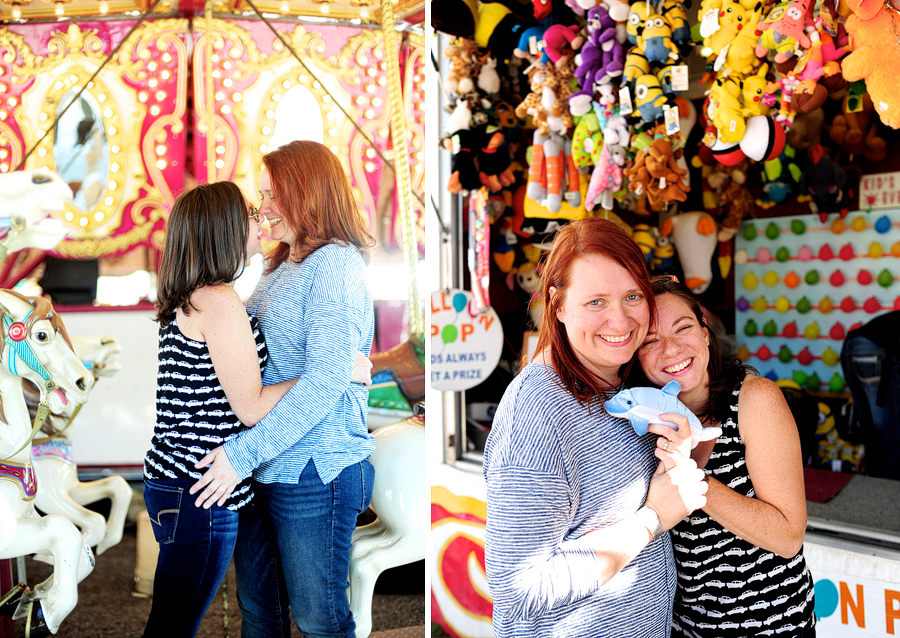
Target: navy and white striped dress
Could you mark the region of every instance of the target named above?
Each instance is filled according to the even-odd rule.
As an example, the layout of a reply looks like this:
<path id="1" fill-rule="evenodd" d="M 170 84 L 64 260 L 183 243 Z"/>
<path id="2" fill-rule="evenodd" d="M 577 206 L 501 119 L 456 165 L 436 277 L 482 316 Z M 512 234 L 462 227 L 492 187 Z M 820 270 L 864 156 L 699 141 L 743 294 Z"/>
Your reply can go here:
<path id="1" fill-rule="evenodd" d="M 789 560 L 735 536 L 701 510 L 697 510 L 671 530 L 678 571 L 678 589 L 674 607 L 673 636 L 696 638 L 739 638 L 753 636 L 796 636 L 813 625 L 814 586 L 801 551 Z M 730 416 L 722 425 L 723 433 L 717 440 L 705 468 L 706 472 L 741 495 L 755 499 L 755 492 L 746 463 L 746 450 L 737 422 L 740 389 L 735 389 Z"/>
<path id="2" fill-rule="evenodd" d="M 216 373 L 206 344 L 184 337 L 174 317 L 167 327 L 160 328 L 156 402 L 156 424 L 150 449 L 145 456 L 144 477 L 151 480 L 201 478 L 203 472 L 194 468 L 195 463 L 245 428 L 231 408 Z M 244 479 L 234 490 L 224 504 L 229 510 L 238 510 L 254 498 L 249 479 Z M 262 333 L 255 317 L 249 316 L 257 351 L 261 371 L 265 369 L 268 353 Z"/>
<path id="3" fill-rule="evenodd" d="M 485 550 L 488 583 L 493 600 L 493 626 L 496 638 L 524 637 L 661 638 L 668 636 L 676 581 L 675 565 L 668 533 L 648 545 L 623 570 L 601 586 L 601 562 L 582 537 L 589 532 L 613 524 L 633 514 L 644 504 L 651 477 L 659 464 L 654 455 L 655 436 L 639 437 L 626 420 L 607 415 L 599 398 L 593 399 L 589 410 L 564 389 L 554 371 L 542 364 L 530 363 L 504 392 L 485 448 L 484 473 L 487 483 L 487 512 Z"/>

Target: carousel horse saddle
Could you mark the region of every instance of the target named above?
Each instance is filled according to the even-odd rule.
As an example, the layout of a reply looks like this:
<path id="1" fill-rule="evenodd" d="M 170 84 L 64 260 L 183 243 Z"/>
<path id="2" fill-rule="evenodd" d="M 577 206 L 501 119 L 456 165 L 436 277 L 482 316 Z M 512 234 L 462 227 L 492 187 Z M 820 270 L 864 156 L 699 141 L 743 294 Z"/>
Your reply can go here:
<path id="1" fill-rule="evenodd" d="M 370 356 L 373 366 L 371 373 L 373 382 L 371 392 L 376 394 L 380 386 L 396 384 L 396 387 L 406 400 L 410 406 L 415 403 L 424 399 L 425 390 L 424 343 L 421 339 L 412 338 L 387 351 Z"/>

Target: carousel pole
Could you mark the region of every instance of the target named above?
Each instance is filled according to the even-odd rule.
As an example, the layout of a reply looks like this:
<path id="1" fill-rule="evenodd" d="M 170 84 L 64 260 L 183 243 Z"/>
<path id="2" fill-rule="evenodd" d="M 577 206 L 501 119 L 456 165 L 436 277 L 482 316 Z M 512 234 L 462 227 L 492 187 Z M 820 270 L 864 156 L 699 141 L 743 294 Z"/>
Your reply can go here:
<path id="1" fill-rule="evenodd" d="M 408 306 L 410 336 L 420 340 L 424 340 L 424 318 L 417 283 L 417 263 L 418 251 L 415 227 L 411 206 L 411 186 L 406 121 L 404 110 L 398 54 L 398 41 L 395 25 L 392 0 L 381 0 L 382 28 L 388 85 L 388 93 L 391 118 L 391 129 L 394 154 L 394 169 L 402 234 L 404 258 L 410 277 Z"/>
<path id="2" fill-rule="evenodd" d="M 215 167 L 213 159 L 214 155 L 214 132 L 215 128 L 214 117 L 214 79 L 210 70 L 212 66 L 212 0 L 206 0 L 205 5 L 206 38 L 205 47 L 206 58 L 205 65 L 206 113 L 207 111 L 206 149 L 207 183 L 214 183 L 216 176 Z"/>

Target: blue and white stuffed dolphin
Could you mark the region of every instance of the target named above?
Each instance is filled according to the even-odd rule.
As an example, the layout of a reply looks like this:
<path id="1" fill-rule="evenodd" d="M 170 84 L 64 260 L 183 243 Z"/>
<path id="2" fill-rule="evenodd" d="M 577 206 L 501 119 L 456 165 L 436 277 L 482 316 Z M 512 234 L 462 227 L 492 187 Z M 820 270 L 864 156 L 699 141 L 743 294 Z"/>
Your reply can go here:
<path id="1" fill-rule="evenodd" d="M 677 397 L 681 390 L 680 384 L 676 381 L 671 381 L 661 389 L 646 387 L 639 387 L 622 390 L 611 399 L 605 402 L 605 407 L 608 413 L 614 416 L 628 419 L 638 435 L 647 434 L 649 423 L 661 423 L 677 429 L 676 424 L 658 419 L 661 413 L 678 413 L 688 418 L 692 434 L 692 450 L 699 442 L 715 439 L 723 433 L 720 427 L 704 428 L 697 417 Z"/>

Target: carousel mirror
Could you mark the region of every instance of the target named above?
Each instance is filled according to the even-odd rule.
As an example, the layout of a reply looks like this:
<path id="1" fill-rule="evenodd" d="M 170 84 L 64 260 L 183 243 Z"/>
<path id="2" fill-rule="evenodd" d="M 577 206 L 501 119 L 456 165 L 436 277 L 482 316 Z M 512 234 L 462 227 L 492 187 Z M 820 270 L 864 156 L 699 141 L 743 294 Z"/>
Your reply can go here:
<path id="1" fill-rule="evenodd" d="M 286 92 L 279 102 L 276 112 L 274 132 L 269 145 L 269 149 L 274 149 L 295 140 L 306 140 L 324 143 L 324 125 L 321 108 L 315 97 L 309 90 L 302 86 L 296 85 Z"/>
<path id="2" fill-rule="evenodd" d="M 70 186 L 73 192 L 75 206 L 84 211 L 89 211 L 99 203 L 107 182 L 108 148 L 100 106 L 89 92 L 85 91 L 77 99 L 57 123 L 54 140 L 53 153 L 55 168 L 60 177 Z M 56 114 L 58 117 L 76 96 L 78 89 L 73 87 L 59 102 Z"/>

